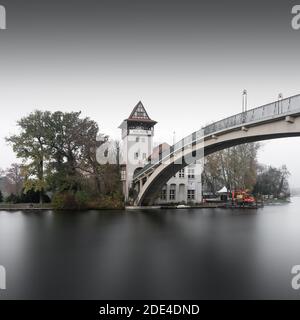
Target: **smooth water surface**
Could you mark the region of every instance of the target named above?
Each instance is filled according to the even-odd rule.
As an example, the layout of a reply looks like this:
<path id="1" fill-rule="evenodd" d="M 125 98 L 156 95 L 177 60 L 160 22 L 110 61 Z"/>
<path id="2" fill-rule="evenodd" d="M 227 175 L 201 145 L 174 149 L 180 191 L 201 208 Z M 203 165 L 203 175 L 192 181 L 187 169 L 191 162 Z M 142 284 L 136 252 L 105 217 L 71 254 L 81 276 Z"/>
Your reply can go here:
<path id="1" fill-rule="evenodd" d="M 117 211 L 95 211 L 76 213 L 64 212 L 8 212 L 0 211 L 0 264 L 6 268 L 7 278 L 7 291 L 0 290 L 0 299 L 232 299 L 273 299 L 300 299 L 300 291 L 293 290 L 291 286 L 292 275 L 291 270 L 293 265 L 300 265 L 300 198 L 293 198 L 290 204 L 265 207 L 259 210 L 204 209 Z"/>

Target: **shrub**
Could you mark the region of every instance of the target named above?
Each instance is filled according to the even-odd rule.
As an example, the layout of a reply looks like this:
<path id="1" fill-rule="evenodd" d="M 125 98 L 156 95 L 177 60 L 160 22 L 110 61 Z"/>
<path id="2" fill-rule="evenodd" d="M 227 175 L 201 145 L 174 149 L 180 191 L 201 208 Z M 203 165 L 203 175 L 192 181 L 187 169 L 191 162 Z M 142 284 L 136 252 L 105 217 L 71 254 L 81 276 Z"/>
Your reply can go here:
<path id="1" fill-rule="evenodd" d="M 96 209 L 94 210 L 101 209 L 124 209 L 124 202 L 122 198 L 121 197 L 103 196 L 102 197 L 95 199 L 89 202 L 89 209 Z"/>
<path id="2" fill-rule="evenodd" d="M 75 196 L 73 193 L 69 192 L 63 192 L 65 193 L 60 193 L 54 194 L 53 198 L 52 199 L 52 203 L 53 209 L 58 210 L 76 210 L 79 208 L 78 207 Z"/>
<path id="3" fill-rule="evenodd" d="M 12 193 L 5 199 L 6 204 L 7 203 L 10 203 L 15 204 L 20 202 L 20 200 L 18 196 Z"/>
<path id="4" fill-rule="evenodd" d="M 88 207 L 89 196 L 86 192 L 82 191 L 78 191 L 75 195 L 75 202 L 76 200 L 77 208 L 80 210 L 89 208 Z"/>
<path id="5" fill-rule="evenodd" d="M 54 210 L 74 210 L 97 209 L 124 209 L 124 201 L 122 195 L 117 194 L 111 195 L 104 195 L 96 197 L 91 198 L 86 192 L 82 191 L 75 192 L 77 193 L 69 192 L 57 193 L 53 195 L 52 202 L 52 206 Z"/>

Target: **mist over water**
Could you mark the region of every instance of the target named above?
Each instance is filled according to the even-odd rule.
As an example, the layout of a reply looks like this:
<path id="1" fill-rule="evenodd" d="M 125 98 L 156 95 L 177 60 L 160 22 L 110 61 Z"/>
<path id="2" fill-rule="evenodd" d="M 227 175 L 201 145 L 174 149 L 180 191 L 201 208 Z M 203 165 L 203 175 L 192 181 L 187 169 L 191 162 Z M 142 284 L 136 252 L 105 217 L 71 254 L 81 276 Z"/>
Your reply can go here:
<path id="1" fill-rule="evenodd" d="M 293 265 L 300 264 L 300 198 L 293 198 L 290 204 L 266 207 L 258 210 L 192 209 L 147 211 L 109 211 L 73 213 L 33 212 L 0 212 L 0 264 L 6 268 L 7 276 L 7 291 L 0 291 L 0 299 L 232 299 L 300 299 L 300 291 L 293 290 L 291 286 L 292 275 L 291 270 Z"/>

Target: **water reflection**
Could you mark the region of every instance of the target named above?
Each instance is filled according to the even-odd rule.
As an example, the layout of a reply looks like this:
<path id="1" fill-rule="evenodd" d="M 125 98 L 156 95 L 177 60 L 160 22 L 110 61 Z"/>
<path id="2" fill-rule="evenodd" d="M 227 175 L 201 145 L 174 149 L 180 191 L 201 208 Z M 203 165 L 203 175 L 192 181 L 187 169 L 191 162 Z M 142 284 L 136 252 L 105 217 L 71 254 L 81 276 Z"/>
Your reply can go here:
<path id="1" fill-rule="evenodd" d="M 294 198 L 291 204 L 254 210 L 192 209 L 151 211 L 144 210 L 131 212 L 118 211 L 73 213 L 33 212 L 0 213 L 0 263 L 7 268 L 7 291 L 0 291 L 0 299 L 203 299 L 216 298 L 220 299 L 285 298 L 300 298 L 300 292 L 291 289 L 291 267 L 296 264 L 300 264 L 300 227 L 299 198 Z"/>

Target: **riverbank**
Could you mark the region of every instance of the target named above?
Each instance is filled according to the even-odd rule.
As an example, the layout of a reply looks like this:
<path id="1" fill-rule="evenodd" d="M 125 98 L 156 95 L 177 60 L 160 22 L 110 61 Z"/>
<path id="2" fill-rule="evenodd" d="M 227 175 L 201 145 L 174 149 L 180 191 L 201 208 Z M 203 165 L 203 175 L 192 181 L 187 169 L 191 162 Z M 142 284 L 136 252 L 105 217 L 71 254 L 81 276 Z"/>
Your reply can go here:
<path id="1" fill-rule="evenodd" d="M 264 200 L 264 205 L 282 205 L 291 203 L 291 199 L 290 198 L 282 199 L 278 199 L 274 198 L 276 199 L 270 199 Z"/>
<path id="2" fill-rule="evenodd" d="M 53 209 L 51 205 L 52 204 L 0 204 L 0 210 L 14 211 L 19 210 L 25 211 L 30 210 L 51 210 Z"/>
<path id="3" fill-rule="evenodd" d="M 258 202 L 257 205 L 252 206 L 246 205 L 245 206 L 239 205 L 231 205 L 227 203 L 215 202 L 217 203 L 206 203 L 184 206 L 186 205 L 167 205 L 149 206 L 145 207 L 139 206 L 108 207 L 100 207 L 94 206 L 80 210 L 75 210 L 75 211 L 98 210 L 134 210 L 145 209 L 149 210 L 166 209 L 213 209 L 220 208 L 227 209 L 254 208 L 254 209 L 259 207 L 268 206 L 282 205 L 290 203 L 292 201 L 289 199 L 274 199 L 270 200 L 266 200 L 262 202 Z M 53 206 L 49 203 L 45 204 L 28 203 L 12 204 L 8 204 L 2 203 L 0 206 L 0 210 L 9 211 L 15 211 L 20 210 L 24 211 L 41 210 L 54 210 Z"/>
<path id="4" fill-rule="evenodd" d="M 229 208 L 223 203 L 202 203 L 204 204 L 199 204 L 191 206 L 163 205 L 165 206 L 128 206 L 120 208 L 110 208 L 106 207 L 106 208 L 97 207 L 87 208 L 80 210 L 74 210 L 76 211 L 99 210 L 130 210 L 134 211 L 143 209 L 146 210 L 154 210 L 179 209 L 177 210 L 184 209 L 206 209 L 225 208 Z M 35 210 L 39 211 L 41 210 L 45 211 L 50 210 L 55 210 L 51 204 L 0 204 L 0 210 L 7 211 L 30 211 Z M 62 210 L 66 211 L 66 209 Z"/>
<path id="5" fill-rule="evenodd" d="M 33 211 L 31 210 L 42 211 L 52 210 L 57 211 L 76 211 L 97 210 L 123 210 L 125 209 L 124 205 L 123 207 L 101 207 L 93 206 L 89 208 L 79 209 L 56 209 L 50 204 L 0 204 L 0 210 L 7 211 Z"/>

